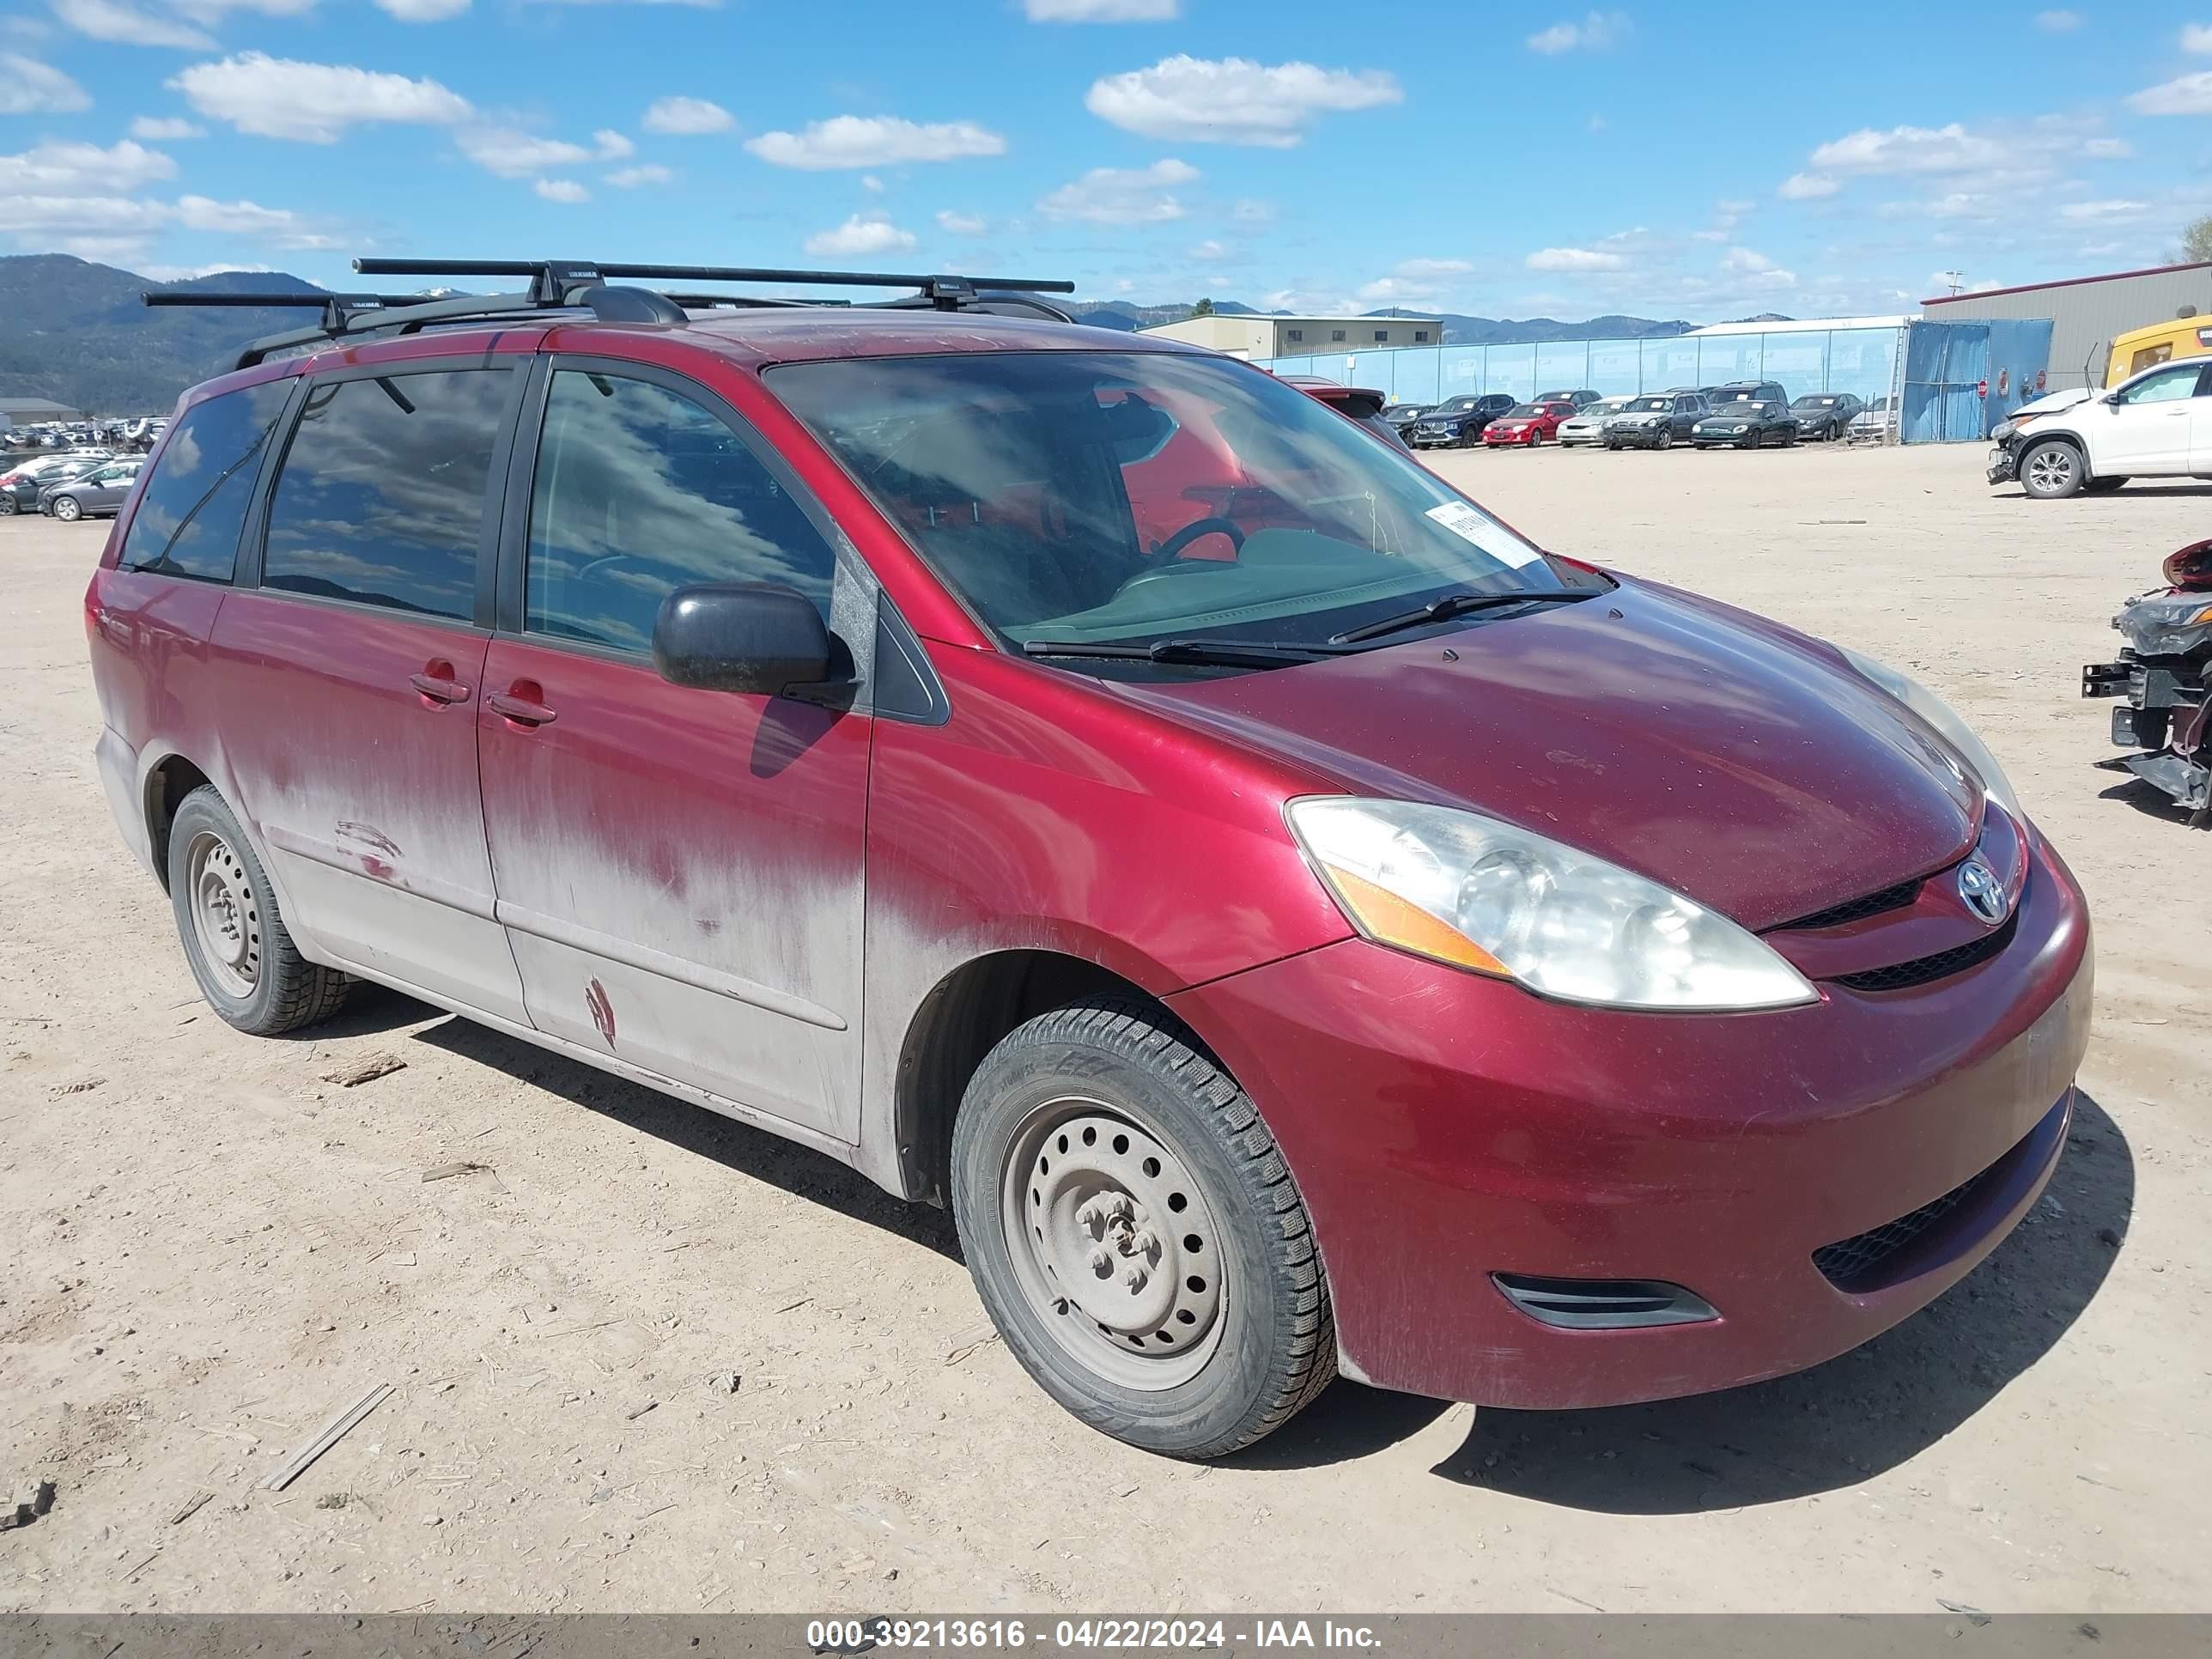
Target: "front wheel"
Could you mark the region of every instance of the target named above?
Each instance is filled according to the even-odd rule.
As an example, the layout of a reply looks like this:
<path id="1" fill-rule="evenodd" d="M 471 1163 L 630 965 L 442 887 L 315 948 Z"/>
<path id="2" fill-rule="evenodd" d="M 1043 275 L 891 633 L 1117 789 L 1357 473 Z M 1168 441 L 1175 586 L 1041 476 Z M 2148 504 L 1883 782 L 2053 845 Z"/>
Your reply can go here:
<path id="1" fill-rule="evenodd" d="M 994 1047 L 967 1088 L 953 1132 L 952 1211 L 978 1293 L 1014 1357 L 1054 1401 L 1091 1426 L 1146 1450 L 1193 1460 L 1226 1455 L 1265 1437 L 1316 1398 L 1334 1374 L 1334 1334 L 1327 1285 L 1300 1192 L 1251 1101 L 1165 1011 L 1117 999 L 1095 999 L 1032 1018 Z"/>
<path id="2" fill-rule="evenodd" d="M 2021 458 L 2017 473 L 2027 494 L 2035 499 L 2059 499 L 2070 496 L 2083 489 L 2087 473 L 2081 453 L 2071 444 L 2057 440 L 2047 440 L 2033 444 Z"/>
<path id="3" fill-rule="evenodd" d="M 0 492 L 0 517 L 13 516 L 18 513 L 19 509 L 18 504 L 12 493 Z"/>
<path id="4" fill-rule="evenodd" d="M 64 495 L 56 498 L 52 506 L 52 515 L 63 522 L 74 522 L 82 516 L 82 507 L 75 498 Z"/>
<path id="5" fill-rule="evenodd" d="M 1531 429 L 1527 441 L 1528 447 L 1538 448 L 1543 446 L 1544 437 L 1540 429 Z"/>
<path id="6" fill-rule="evenodd" d="M 1655 447 L 1660 450 L 1671 449 L 1675 438 L 1670 427 L 1661 427 L 1655 439 Z"/>

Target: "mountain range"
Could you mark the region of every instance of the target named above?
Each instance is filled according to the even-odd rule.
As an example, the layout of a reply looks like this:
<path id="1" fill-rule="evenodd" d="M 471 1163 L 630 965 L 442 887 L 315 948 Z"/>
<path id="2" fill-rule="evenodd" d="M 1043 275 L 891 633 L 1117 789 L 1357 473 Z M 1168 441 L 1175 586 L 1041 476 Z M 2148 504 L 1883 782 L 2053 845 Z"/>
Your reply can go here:
<path id="1" fill-rule="evenodd" d="M 292 308 L 148 308 L 139 302 L 142 290 L 164 284 L 126 270 L 60 254 L 0 256 L 0 396 L 40 397 L 105 416 L 166 410 L 185 387 L 228 368 L 241 344 L 253 337 L 312 323 L 313 311 Z M 1577 323 L 1544 319 L 1516 320 L 1424 312 L 1440 316 L 1445 343 L 1499 343 L 1675 336 L 1698 325 L 1609 314 Z M 1078 301 L 1066 307 L 1083 323 L 1127 331 L 1189 317 L 1190 303 L 1139 306 L 1120 301 Z M 228 293 L 320 293 L 316 286 L 288 273 L 232 271 L 171 286 Z M 1224 313 L 1267 314 L 1235 301 L 1216 300 L 1212 309 Z M 1371 315 L 1413 314 L 1384 308 Z"/>

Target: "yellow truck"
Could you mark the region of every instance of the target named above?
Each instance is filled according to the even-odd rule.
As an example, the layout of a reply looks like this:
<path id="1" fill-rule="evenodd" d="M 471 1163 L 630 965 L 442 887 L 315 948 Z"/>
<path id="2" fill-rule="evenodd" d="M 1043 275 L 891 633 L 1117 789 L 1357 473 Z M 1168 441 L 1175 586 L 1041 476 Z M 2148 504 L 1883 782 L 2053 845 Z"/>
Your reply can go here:
<path id="1" fill-rule="evenodd" d="M 2105 385 L 2111 388 L 2139 371 L 2171 360 L 2212 354 L 2212 317 L 2193 315 L 2146 325 L 2116 336 L 2112 342 Z"/>

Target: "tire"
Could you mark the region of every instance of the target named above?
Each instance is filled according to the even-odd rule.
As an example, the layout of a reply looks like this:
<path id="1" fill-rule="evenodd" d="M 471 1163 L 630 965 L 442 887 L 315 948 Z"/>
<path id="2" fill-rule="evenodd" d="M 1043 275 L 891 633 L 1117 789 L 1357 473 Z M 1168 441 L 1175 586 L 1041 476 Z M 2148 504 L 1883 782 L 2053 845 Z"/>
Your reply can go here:
<path id="1" fill-rule="evenodd" d="M 1668 450 L 1674 446 L 1674 439 L 1671 427 L 1662 426 L 1659 429 L 1655 438 L 1653 447 L 1659 450 Z"/>
<path id="2" fill-rule="evenodd" d="M 1251 1101 L 1170 1014 L 1132 1000 L 1101 997 L 1034 1018 L 995 1046 L 969 1085 L 953 1130 L 952 1210 L 977 1291 L 1013 1355 L 1044 1391 L 1090 1426 L 1145 1450 L 1194 1461 L 1232 1454 L 1273 1432 L 1320 1394 L 1334 1375 L 1335 1342 L 1328 1291 L 1302 1196 Z"/>
<path id="3" fill-rule="evenodd" d="M 307 961 L 299 952 L 283 922 L 264 871 L 240 823 L 212 785 L 204 785 L 187 794 L 171 823 L 168 848 L 169 888 L 185 956 L 206 1001 L 228 1024 L 253 1036 L 275 1036 L 327 1019 L 343 1005 L 351 982 L 341 971 Z"/>
<path id="4" fill-rule="evenodd" d="M 2083 485 L 2085 493 L 2098 494 L 2110 493 L 2118 489 L 2130 481 L 2127 476 L 2100 476 L 2088 478 Z"/>
<path id="5" fill-rule="evenodd" d="M 81 505 L 75 497 L 66 495 L 56 497 L 52 505 L 52 515 L 58 520 L 64 522 L 74 522 L 82 516 Z"/>
<path id="6" fill-rule="evenodd" d="M 1544 441 L 1542 432 L 1539 429 L 1532 428 L 1527 441 L 1528 447 L 1533 449 L 1541 447 Z"/>
<path id="7" fill-rule="evenodd" d="M 2032 498 L 2047 500 L 2068 498 L 2080 492 L 2087 481 L 2087 470 L 2081 453 L 2070 444 L 2054 438 L 2033 443 L 2021 456 L 2015 471 L 2025 491 Z"/>
<path id="8" fill-rule="evenodd" d="M 18 505 L 12 493 L 0 492 L 0 517 L 15 516 L 19 513 Z"/>

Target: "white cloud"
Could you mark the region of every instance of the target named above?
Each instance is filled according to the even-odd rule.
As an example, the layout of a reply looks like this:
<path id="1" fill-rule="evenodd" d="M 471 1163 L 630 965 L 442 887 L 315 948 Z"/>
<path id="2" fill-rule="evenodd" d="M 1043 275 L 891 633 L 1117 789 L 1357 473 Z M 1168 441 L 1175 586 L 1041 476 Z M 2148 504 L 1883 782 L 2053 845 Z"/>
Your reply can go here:
<path id="1" fill-rule="evenodd" d="M 1092 84 L 1085 100 L 1091 112 L 1119 127 L 1152 138 L 1290 149 L 1301 142 L 1304 129 L 1322 113 L 1362 110 L 1402 101 L 1403 94 L 1395 78 L 1385 70 L 1324 70 L 1301 61 L 1267 66 L 1243 58 L 1206 60 L 1177 54 L 1146 69 L 1102 78 Z"/>
<path id="2" fill-rule="evenodd" d="M 211 25 L 221 23 L 234 11 L 248 12 L 265 16 L 276 17 L 301 15 L 313 10 L 317 0 L 170 0 L 173 9 L 198 21 Z"/>
<path id="3" fill-rule="evenodd" d="M 723 106 L 705 100 L 679 94 L 656 100 L 645 112 L 641 124 L 649 131 L 678 135 L 702 135 L 727 131 L 735 125 L 733 117 Z"/>
<path id="4" fill-rule="evenodd" d="M 916 245 L 916 238 L 910 233 L 899 228 L 882 216 L 854 215 L 836 228 L 807 237 L 804 246 L 807 253 L 829 256 L 851 256 L 910 250 Z"/>
<path id="5" fill-rule="evenodd" d="M 155 142 L 172 142 L 204 137 L 205 131 L 194 124 L 180 118 L 160 118 L 140 116 L 130 123 L 129 132 L 133 138 Z"/>
<path id="6" fill-rule="evenodd" d="M 987 220 L 979 216 L 958 213 L 949 210 L 938 211 L 934 220 L 941 230 L 950 234 L 963 236 L 979 236 L 988 234 L 990 227 Z"/>
<path id="7" fill-rule="evenodd" d="M 2150 212 L 2150 204 L 2143 201 L 2115 198 L 2071 203 L 2062 207 L 2059 213 L 2063 219 L 2078 223 L 2114 223 L 2140 219 Z"/>
<path id="8" fill-rule="evenodd" d="M 1179 15 L 1179 0 L 1024 0 L 1024 12 L 1030 21 L 1070 23 L 1090 22 L 1122 22 L 1171 21 Z"/>
<path id="9" fill-rule="evenodd" d="M 1428 303 L 1434 299 L 1437 291 L 1436 284 L 1418 279 L 1409 279 L 1401 276 L 1376 279 L 1362 285 L 1357 291 L 1356 298 L 1364 302 L 1395 306 Z"/>
<path id="10" fill-rule="evenodd" d="M 64 195 L 74 191 L 98 194 L 130 192 L 151 181 L 174 177 L 177 168 L 171 157 L 126 139 L 109 148 L 82 143 L 44 142 L 22 153 L 0 156 L 0 193 Z"/>
<path id="11" fill-rule="evenodd" d="M 1172 186 L 1191 183 L 1200 176 L 1198 169 L 1171 157 L 1140 169 L 1095 168 L 1038 201 L 1037 210 L 1048 219 L 1121 226 L 1171 222 L 1184 217 L 1187 210 L 1172 191 Z"/>
<path id="12" fill-rule="evenodd" d="M 1551 247 L 1536 251 L 1527 256 L 1524 264 L 1530 270 L 1586 272 L 1620 270 L 1626 265 L 1626 259 L 1619 253 L 1574 247 Z"/>
<path id="13" fill-rule="evenodd" d="M 2105 160 L 2124 160 L 2132 157 L 2134 152 L 2131 145 L 2124 140 L 2108 137 L 2087 140 L 2081 147 L 2082 155 L 2088 159 Z"/>
<path id="14" fill-rule="evenodd" d="M 582 185 L 572 179 L 540 178 L 532 185 L 536 194 L 545 200 L 565 204 L 580 204 L 590 200 L 589 192 Z"/>
<path id="15" fill-rule="evenodd" d="M 896 118 L 842 115 L 808 125 L 801 133 L 772 131 L 747 142 L 745 148 L 755 155 L 775 165 L 806 170 L 863 168 L 1000 155 L 1007 149 L 1003 137 L 969 121 L 924 125 Z"/>
<path id="16" fill-rule="evenodd" d="M 10 52 L 0 52 L 0 114 L 76 112 L 89 107 L 92 100 L 79 85 L 67 75 L 40 61 Z"/>
<path id="17" fill-rule="evenodd" d="M 459 15 L 470 9 L 471 0 L 374 0 L 380 9 L 398 21 L 420 23 L 440 21 Z"/>
<path id="18" fill-rule="evenodd" d="M 212 264 L 195 266 L 141 263 L 137 268 L 138 274 L 164 284 L 185 283 L 216 275 L 240 271 L 251 273 L 272 271 L 275 268 L 265 264 L 242 264 L 234 261 L 223 261 Z"/>
<path id="19" fill-rule="evenodd" d="M 204 32 L 173 17 L 147 12 L 117 0 L 50 0 L 53 15 L 70 28 L 89 38 L 125 45 L 204 50 L 215 47 L 215 40 Z"/>
<path id="20" fill-rule="evenodd" d="M 45 183 L 58 177 L 55 152 L 78 149 L 97 152 L 94 146 L 46 146 L 19 157 L 0 157 L 0 232 L 49 246 L 58 246 L 88 258 L 141 258 L 156 235 L 173 228 L 212 234 L 246 236 L 289 248 L 325 248 L 333 239 L 312 232 L 300 215 L 246 201 L 225 202 L 191 194 L 172 203 L 113 193 L 119 180 L 126 190 L 134 175 L 149 177 L 158 171 L 130 156 L 124 145 L 123 170 L 106 176 L 106 194 L 80 188 L 64 193 L 20 188 L 26 182 Z"/>
<path id="21" fill-rule="evenodd" d="M 604 182 L 617 188 L 629 189 L 649 185 L 662 185 L 671 181 L 672 174 L 669 168 L 662 165 L 647 163 L 618 169 L 604 176 Z"/>
<path id="22" fill-rule="evenodd" d="M 225 59 L 191 66 L 167 82 L 207 117 L 228 122 L 242 133 L 321 143 L 334 143 L 347 126 L 360 122 L 449 125 L 467 119 L 473 112 L 467 101 L 437 82 L 381 71 L 274 58 L 258 52 L 247 52 Z"/>
<path id="23" fill-rule="evenodd" d="M 303 228 L 298 216 L 288 210 L 268 209 L 246 199 L 227 204 L 202 196 L 190 195 L 181 198 L 175 205 L 176 222 L 188 230 L 251 235 L 266 238 L 295 234 Z"/>
<path id="24" fill-rule="evenodd" d="M 1778 189 L 1778 195 L 1788 200 L 1808 200 L 1834 195 L 1841 187 L 1838 179 L 1825 174 L 1799 172 L 1788 177 Z"/>
<path id="25" fill-rule="evenodd" d="M 871 193 L 882 194 L 885 189 L 884 182 L 878 177 L 872 173 L 862 177 L 860 181 L 862 187 Z"/>
<path id="26" fill-rule="evenodd" d="M 591 160 L 593 153 L 580 145 L 501 127 L 465 128 L 456 135 L 456 143 L 464 155 L 488 171 L 500 177 L 523 178 Z"/>
<path id="27" fill-rule="evenodd" d="M 635 144 L 625 136 L 613 129 L 599 129 L 592 134 L 598 159 L 604 161 L 626 160 L 635 154 Z"/>
<path id="28" fill-rule="evenodd" d="M 1632 32 L 1632 21 L 1624 13 L 1592 11 L 1579 21 L 1560 21 L 1528 39 L 1528 48 L 1544 55 L 1554 55 L 1577 50 L 1602 50 L 1609 47 Z"/>
<path id="29" fill-rule="evenodd" d="M 2080 28 L 2083 21 L 2078 13 L 2067 9 L 2053 9 L 2039 12 L 2034 19 L 2035 26 L 2043 32 L 2053 33 L 2069 33 Z"/>
<path id="30" fill-rule="evenodd" d="M 1474 267 L 1470 262 L 1449 258 L 1413 258 L 1400 262 L 1395 272 L 1400 277 L 1417 280 L 1472 273 Z"/>
<path id="31" fill-rule="evenodd" d="M 1193 260 L 1206 263 L 1218 263 L 1230 257 L 1231 251 L 1228 246 L 1218 240 L 1209 239 L 1197 244 L 1188 250 L 1188 257 Z"/>
<path id="32" fill-rule="evenodd" d="M 2137 92 L 2125 100 L 2129 106 L 2138 113 L 2150 115 L 2195 115 L 2212 113 L 2212 71 L 2200 71 Z"/>
<path id="33" fill-rule="evenodd" d="M 1972 133 L 1960 123 L 1934 129 L 1902 125 L 1887 130 L 1863 129 L 1818 147 L 1809 158 L 1813 167 L 1823 171 L 1873 175 L 1955 172 L 2004 165 L 2014 158 L 2006 146 L 1988 137 Z"/>
<path id="34" fill-rule="evenodd" d="M 2212 54 L 2212 26 L 2193 23 L 2185 26 L 2180 35 L 2180 46 L 2185 52 L 2197 55 Z"/>
<path id="35" fill-rule="evenodd" d="M 1796 287 L 1797 279 L 1794 273 L 1780 267 L 1766 256 L 1742 246 L 1731 248 L 1720 263 L 1720 269 L 1732 275 L 1750 279 L 1750 285 L 1756 288 L 1783 289 Z"/>

